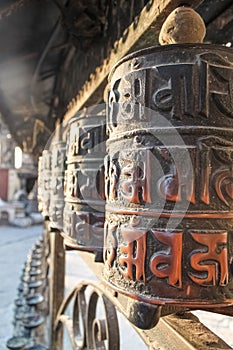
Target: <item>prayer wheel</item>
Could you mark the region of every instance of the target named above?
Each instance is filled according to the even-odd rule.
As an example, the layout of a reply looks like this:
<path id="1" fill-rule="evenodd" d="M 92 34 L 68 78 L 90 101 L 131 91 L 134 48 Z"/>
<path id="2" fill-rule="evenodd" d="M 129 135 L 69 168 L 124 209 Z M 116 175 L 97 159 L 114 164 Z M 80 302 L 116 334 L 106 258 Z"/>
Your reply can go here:
<path id="1" fill-rule="evenodd" d="M 105 268 L 104 278 L 114 289 L 134 299 L 156 305 L 171 304 L 196 308 L 208 308 L 233 304 L 233 113 L 233 51 L 227 47 L 202 44 L 178 44 L 146 49 L 129 55 L 121 60 L 112 70 L 109 80 L 110 88 L 107 117 L 107 131 L 109 135 L 105 170 L 106 212 L 104 251 Z"/>
<path id="2" fill-rule="evenodd" d="M 52 162 L 51 178 L 50 199 L 49 213 L 50 217 L 50 223 L 51 227 L 62 231 L 63 223 L 63 219 L 64 197 L 64 174 L 65 170 L 66 150 L 66 143 L 63 141 L 57 141 L 52 143 L 52 150 L 51 154 Z"/>
<path id="3" fill-rule="evenodd" d="M 104 188 L 104 164 L 106 133 L 106 119 L 105 115 L 89 115 L 83 114 L 71 120 L 69 128 L 67 144 L 67 169 L 65 173 L 65 206 L 63 216 L 64 223 L 63 228 L 66 246 L 75 249 L 101 254 L 103 249 L 103 242 L 105 211 Z"/>

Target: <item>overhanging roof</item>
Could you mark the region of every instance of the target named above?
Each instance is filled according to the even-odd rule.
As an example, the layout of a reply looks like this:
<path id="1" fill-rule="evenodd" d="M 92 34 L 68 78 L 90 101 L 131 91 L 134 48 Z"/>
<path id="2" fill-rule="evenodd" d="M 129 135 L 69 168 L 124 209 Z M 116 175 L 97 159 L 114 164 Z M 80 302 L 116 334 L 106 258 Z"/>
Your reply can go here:
<path id="1" fill-rule="evenodd" d="M 154 33 L 147 31 L 143 34 L 144 27 L 139 28 L 135 24 L 135 36 L 140 28 L 142 32 L 133 46 L 127 39 L 127 30 L 132 22 L 136 23 L 140 18 L 141 12 L 146 5 L 149 16 L 151 7 L 156 6 L 162 9 L 159 15 L 159 26 L 173 8 L 182 4 L 180 0 L 166 1 L 150 1 L 146 0 L 136 1 L 116 0 L 118 1 L 76 0 L 63 1 L 59 0 L 1 0 L 0 7 L 0 110 L 15 140 L 28 151 L 36 155 L 40 153 L 50 134 L 54 130 L 56 120 L 62 118 L 66 112 L 67 104 L 75 97 L 76 106 L 84 106 L 94 102 L 99 102 L 102 97 L 107 75 L 110 68 L 107 60 L 115 42 L 124 42 L 124 34 L 126 39 L 125 51 L 156 44 L 156 30 Z M 184 1 L 194 5 L 205 21 L 207 28 L 206 42 L 225 44 L 233 41 L 233 9 L 232 0 L 209 0 L 199 1 Z M 96 79 L 89 78 L 95 71 L 96 66 L 101 66 L 104 61 L 106 69 L 97 87 Z M 85 86 L 86 91 L 85 99 L 79 92 Z M 84 85 L 88 79 L 89 83 Z"/>

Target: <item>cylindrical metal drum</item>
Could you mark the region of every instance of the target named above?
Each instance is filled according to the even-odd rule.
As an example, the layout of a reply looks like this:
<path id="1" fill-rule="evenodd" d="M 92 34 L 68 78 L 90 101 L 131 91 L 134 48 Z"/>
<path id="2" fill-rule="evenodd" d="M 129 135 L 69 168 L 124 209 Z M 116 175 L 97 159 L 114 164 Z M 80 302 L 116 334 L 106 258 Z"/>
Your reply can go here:
<path id="1" fill-rule="evenodd" d="M 57 141 L 52 143 L 52 170 L 51 172 L 50 201 L 49 213 L 50 217 L 50 223 L 51 227 L 56 229 L 61 230 L 63 226 L 63 219 L 64 197 L 64 174 L 65 170 L 66 150 L 66 142 L 62 141 Z"/>
<path id="2" fill-rule="evenodd" d="M 63 229 L 65 236 L 65 244 L 71 248 L 93 252 L 102 252 L 103 248 L 103 236 L 105 213 L 104 186 L 104 159 L 106 146 L 105 143 L 106 138 L 105 115 L 82 115 L 71 120 L 67 145 L 67 169 L 65 175 L 65 205 L 63 217 Z"/>
<path id="3" fill-rule="evenodd" d="M 109 137 L 106 164 L 106 201 L 105 248 L 104 254 L 105 264 L 105 279 L 117 290 L 135 299 L 154 304 L 170 303 L 185 306 L 202 308 L 233 304 L 233 105 L 233 49 L 209 45 L 188 45 L 190 44 L 151 48 L 130 55 L 121 60 L 114 68 L 110 76 L 110 91 L 108 109 L 108 127 Z"/>
<path id="4" fill-rule="evenodd" d="M 42 155 L 39 159 L 38 168 L 38 195 L 39 209 L 42 213 L 42 214 L 45 218 L 49 217 L 50 197 L 51 174 L 51 152 L 48 150 L 43 150 Z"/>
<path id="5" fill-rule="evenodd" d="M 38 206 L 38 211 L 41 212 L 42 212 L 43 208 L 42 195 L 42 189 L 43 179 L 42 174 L 43 176 L 42 167 L 42 156 L 40 156 L 38 160 L 38 188 L 37 192 Z"/>

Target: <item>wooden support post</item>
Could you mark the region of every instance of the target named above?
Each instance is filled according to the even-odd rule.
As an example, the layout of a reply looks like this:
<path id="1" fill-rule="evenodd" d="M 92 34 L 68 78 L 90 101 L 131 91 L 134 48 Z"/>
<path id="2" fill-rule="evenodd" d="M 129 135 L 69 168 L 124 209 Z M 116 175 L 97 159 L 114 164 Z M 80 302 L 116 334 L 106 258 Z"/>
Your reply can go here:
<path id="1" fill-rule="evenodd" d="M 50 279 L 49 283 L 50 295 L 49 299 L 50 303 L 50 350 L 61 350 L 63 347 L 63 330 L 61 329 L 55 333 L 54 330 L 54 325 L 57 314 L 64 297 L 65 271 L 65 251 L 63 247 L 63 238 L 59 232 L 60 231 L 50 231 L 50 246 L 51 250 L 50 259 L 50 273 L 49 271 Z"/>

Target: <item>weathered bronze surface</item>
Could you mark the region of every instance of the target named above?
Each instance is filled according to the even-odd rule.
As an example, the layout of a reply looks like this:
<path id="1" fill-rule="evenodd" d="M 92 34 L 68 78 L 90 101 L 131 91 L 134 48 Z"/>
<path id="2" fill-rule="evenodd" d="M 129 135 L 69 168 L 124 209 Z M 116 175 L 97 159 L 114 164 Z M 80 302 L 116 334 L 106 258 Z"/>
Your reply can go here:
<path id="1" fill-rule="evenodd" d="M 48 150 L 44 150 L 41 157 L 40 157 L 38 165 L 38 207 L 44 217 L 47 218 L 49 217 L 50 199 L 51 174 L 51 152 Z"/>
<path id="2" fill-rule="evenodd" d="M 63 219 L 64 197 L 64 178 L 66 154 L 66 143 L 62 141 L 57 141 L 52 144 L 52 161 L 51 182 L 50 205 L 49 209 L 50 221 L 51 227 L 56 228 L 54 229 L 62 230 L 63 224 Z"/>
<path id="3" fill-rule="evenodd" d="M 233 216 L 232 166 L 233 148 L 233 98 L 233 53 L 231 49 L 215 46 L 197 44 L 199 45 L 173 45 L 161 48 L 152 48 L 135 53 L 123 59 L 113 70 L 110 77 L 110 89 L 108 111 L 108 155 L 106 159 L 106 200 L 105 249 L 104 253 L 105 265 L 105 278 L 114 288 L 136 299 L 155 304 L 168 303 L 200 308 L 233 303 L 232 259 L 233 251 L 233 234 L 232 230 Z"/>
<path id="4" fill-rule="evenodd" d="M 103 247 L 103 231 L 105 215 L 104 184 L 104 163 L 106 134 L 105 119 L 105 115 L 83 115 L 71 120 L 67 146 L 68 151 L 67 156 L 67 168 L 65 176 L 65 205 L 63 217 L 64 223 L 63 227 L 65 236 L 65 244 L 70 247 L 77 249 L 95 252 L 101 252 Z"/>

